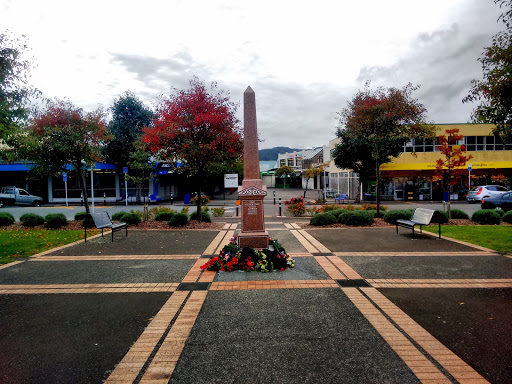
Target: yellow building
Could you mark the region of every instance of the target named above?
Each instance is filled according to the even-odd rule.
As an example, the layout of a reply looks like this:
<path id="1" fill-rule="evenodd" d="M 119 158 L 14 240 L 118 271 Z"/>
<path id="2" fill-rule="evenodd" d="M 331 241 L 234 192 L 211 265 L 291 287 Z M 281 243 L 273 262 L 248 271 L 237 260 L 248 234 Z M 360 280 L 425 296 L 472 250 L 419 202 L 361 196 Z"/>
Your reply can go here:
<path id="1" fill-rule="evenodd" d="M 435 140 L 417 139 L 404 144 L 404 149 L 402 154 L 391 162 L 381 166 L 382 183 L 380 192 L 383 200 L 401 200 L 405 199 L 424 200 L 441 200 L 443 189 L 443 176 L 436 171 L 436 161 L 444 157 L 437 149 Z M 445 124 L 437 126 L 437 136 L 445 134 L 447 130 L 458 129 L 460 134 L 464 136 L 460 143 L 466 145 L 466 154 L 472 156 L 464 168 L 464 173 L 453 188 L 452 199 L 462 198 L 467 191 L 470 177 L 472 186 L 478 185 L 499 184 L 510 188 L 512 177 L 512 144 L 503 145 L 501 139 L 492 135 L 493 124 Z M 338 170 L 331 161 L 331 172 L 336 173 L 345 172 L 342 170 Z M 332 150 L 338 141 L 332 140 Z M 364 192 L 372 192 L 371 186 Z M 471 174 L 467 168 L 471 163 Z M 445 186 L 447 177 L 445 173 L 444 178 Z"/>

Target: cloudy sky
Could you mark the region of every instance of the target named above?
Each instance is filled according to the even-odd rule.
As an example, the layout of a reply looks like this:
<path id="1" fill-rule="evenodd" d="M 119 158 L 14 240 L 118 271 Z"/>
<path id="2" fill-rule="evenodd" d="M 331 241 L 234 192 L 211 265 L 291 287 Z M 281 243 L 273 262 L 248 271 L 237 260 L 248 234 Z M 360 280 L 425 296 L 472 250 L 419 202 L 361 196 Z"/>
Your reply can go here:
<path id="1" fill-rule="evenodd" d="M 182 0 L 119 1 L 115 0 L 0 0 L 0 29 L 26 36 L 37 65 L 31 72 L 31 83 L 49 97 L 67 98 L 87 110 L 95 109 L 99 103 L 108 108 L 123 91 L 131 90 L 150 106 L 155 106 L 160 95 L 168 95 L 172 88 L 187 89 L 189 79 L 196 75 L 207 83 L 217 81 L 218 87 L 229 92 L 233 101 L 242 102 L 244 91 L 249 84 L 256 94 L 260 148 L 279 146 L 306 148 L 327 144 L 334 137 L 337 123 L 336 114 L 369 79 L 373 86 L 401 87 L 410 82 L 422 86 L 414 95 L 427 107 L 429 120 L 436 123 L 467 123 L 473 106 L 461 103 L 468 92 L 471 80 L 482 76 L 478 59 L 484 46 L 490 45 L 492 36 L 504 27 L 496 21 L 501 11 L 492 0 L 367 0 L 363 1 L 333 0 L 304 1 L 300 0 Z M 242 107 L 237 113 L 242 121 Z"/>

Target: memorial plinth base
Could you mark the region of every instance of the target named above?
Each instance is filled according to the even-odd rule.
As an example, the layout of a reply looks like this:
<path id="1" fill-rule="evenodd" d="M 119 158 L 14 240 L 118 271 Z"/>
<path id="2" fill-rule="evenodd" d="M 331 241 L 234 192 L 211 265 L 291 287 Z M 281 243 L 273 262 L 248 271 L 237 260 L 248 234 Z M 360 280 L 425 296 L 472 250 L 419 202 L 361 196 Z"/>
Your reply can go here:
<path id="1" fill-rule="evenodd" d="M 268 242 L 268 237 L 269 239 L 268 233 L 264 232 L 245 232 L 239 234 L 238 239 L 238 244 L 240 248 L 249 247 L 251 248 L 264 249 L 268 248 L 269 243 Z"/>
<path id="2" fill-rule="evenodd" d="M 239 188 L 239 199 L 241 200 L 242 216 L 242 227 L 238 237 L 238 244 L 240 248 L 248 247 L 253 248 L 268 248 L 268 234 L 265 230 L 264 219 L 264 205 L 263 200 L 266 195 L 266 187 L 261 185 L 261 180 L 244 180 L 242 187 Z"/>

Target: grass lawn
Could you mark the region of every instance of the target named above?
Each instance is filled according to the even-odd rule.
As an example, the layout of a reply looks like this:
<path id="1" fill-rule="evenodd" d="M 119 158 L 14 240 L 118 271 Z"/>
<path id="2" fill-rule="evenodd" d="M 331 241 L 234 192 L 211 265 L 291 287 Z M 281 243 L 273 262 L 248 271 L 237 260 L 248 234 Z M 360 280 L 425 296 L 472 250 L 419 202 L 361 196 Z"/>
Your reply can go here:
<path id="1" fill-rule="evenodd" d="M 477 245 L 492 249 L 501 253 L 505 253 L 512 254 L 512 226 L 490 226 L 442 226 L 441 231 L 442 235 Z M 424 227 L 423 229 L 433 233 L 438 233 L 438 226 L 434 227 Z"/>
<path id="2" fill-rule="evenodd" d="M 0 265 L 12 262 L 44 251 L 82 239 L 84 235 L 83 230 L 37 230 L 27 229 L 25 230 L 0 230 Z M 97 231 L 91 231 L 91 236 L 99 232 Z"/>

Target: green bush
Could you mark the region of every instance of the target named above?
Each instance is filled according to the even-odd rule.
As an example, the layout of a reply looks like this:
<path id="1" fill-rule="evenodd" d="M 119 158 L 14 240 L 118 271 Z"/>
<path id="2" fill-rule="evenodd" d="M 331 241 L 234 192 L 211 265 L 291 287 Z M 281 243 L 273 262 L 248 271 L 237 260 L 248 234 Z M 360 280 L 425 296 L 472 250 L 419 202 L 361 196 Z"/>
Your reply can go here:
<path id="1" fill-rule="evenodd" d="M 45 223 L 45 219 L 41 216 L 33 213 L 25 213 L 27 214 L 23 214 L 20 218 L 20 221 L 23 226 L 29 227 L 33 227 L 37 226 L 42 225 Z"/>
<path id="2" fill-rule="evenodd" d="M 449 220 L 446 212 L 438 210 L 435 210 L 434 214 L 431 221 L 433 223 L 438 223 L 443 224 L 448 223 Z"/>
<path id="3" fill-rule="evenodd" d="M 339 219 L 339 215 L 343 214 L 343 213 L 347 212 L 347 210 L 343 208 L 339 208 L 331 212 L 336 218 L 338 222 Z"/>
<path id="4" fill-rule="evenodd" d="M 0 212 L 0 226 L 8 226 L 14 224 L 15 220 L 12 214 L 11 214 L 7 212 Z"/>
<path id="5" fill-rule="evenodd" d="M 484 210 L 479 210 L 473 213 L 471 220 L 472 220 L 480 224 L 489 224 L 493 225 L 496 224 L 500 224 L 501 220 L 501 216 L 500 215 L 496 210 L 488 209 L 482 209 Z"/>
<path id="6" fill-rule="evenodd" d="M 122 215 L 120 219 L 120 221 L 128 224 L 135 225 L 140 223 L 141 221 L 141 217 L 136 213 L 127 213 L 123 215 Z"/>
<path id="7" fill-rule="evenodd" d="M 211 223 L 211 218 L 209 214 L 203 211 L 200 218 L 197 212 L 193 212 L 190 216 L 190 219 L 204 222 L 208 222 Z"/>
<path id="8" fill-rule="evenodd" d="M 323 213 L 319 213 L 313 216 L 310 220 L 310 224 L 316 226 L 323 226 L 333 224 L 337 222 L 337 220 L 335 216 L 330 212 L 327 212 Z"/>
<path id="9" fill-rule="evenodd" d="M 189 220 L 187 215 L 183 213 L 178 213 L 174 215 L 173 216 L 169 221 L 168 224 L 171 226 L 183 226 L 187 224 Z"/>
<path id="10" fill-rule="evenodd" d="M 495 211 L 499 214 L 502 219 L 503 217 L 505 213 L 506 212 L 502 209 L 495 209 Z"/>
<path id="11" fill-rule="evenodd" d="M 45 222 L 46 227 L 51 228 L 59 228 L 67 225 L 68 224 L 67 219 L 65 215 L 61 213 L 56 213 L 54 214 L 47 214 L 44 219 L 46 223 Z"/>
<path id="12" fill-rule="evenodd" d="M 463 211 L 459 209 L 452 209 L 451 212 L 451 218 L 454 219 L 469 219 L 469 215 Z"/>
<path id="13" fill-rule="evenodd" d="M 401 219 L 406 220 L 410 220 L 413 214 L 414 210 L 390 210 L 384 214 L 383 219 L 388 223 L 395 225 L 397 220 Z"/>
<path id="14" fill-rule="evenodd" d="M 508 211 L 508 212 L 504 214 L 502 220 L 503 218 L 503 221 L 507 223 L 512 224 L 512 211 Z"/>
<path id="15" fill-rule="evenodd" d="M 216 217 L 220 217 L 224 215 L 225 213 L 225 208 L 223 207 L 216 207 L 214 208 L 213 209 L 213 215 Z"/>
<path id="16" fill-rule="evenodd" d="M 126 216 L 127 212 L 121 211 L 120 212 L 114 213 L 111 218 L 114 221 L 121 221 L 121 219 L 125 214 Z"/>
<path id="17" fill-rule="evenodd" d="M 376 212 L 360 210 L 361 211 L 347 211 L 344 213 L 340 214 L 338 218 L 338 222 L 346 225 L 357 226 L 367 226 L 373 223 Z"/>
<path id="18" fill-rule="evenodd" d="M 85 212 L 79 212 L 75 214 L 74 219 L 77 220 L 82 220 L 86 217 L 87 213 L 87 212 L 83 211 Z"/>
<path id="19" fill-rule="evenodd" d="M 168 212 L 161 212 L 156 214 L 155 219 L 157 221 L 167 221 L 167 222 L 171 219 L 174 214 L 174 212 L 170 212 L 170 211 Z"/>

